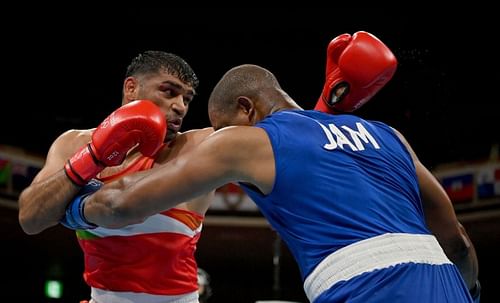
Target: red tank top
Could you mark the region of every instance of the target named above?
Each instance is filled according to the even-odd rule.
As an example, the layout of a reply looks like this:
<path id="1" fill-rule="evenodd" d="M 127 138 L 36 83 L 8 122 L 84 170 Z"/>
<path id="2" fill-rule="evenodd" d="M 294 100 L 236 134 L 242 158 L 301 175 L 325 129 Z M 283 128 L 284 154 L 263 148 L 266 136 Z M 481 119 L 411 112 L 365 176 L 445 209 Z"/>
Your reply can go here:
<path id="1" fill-rule="evenodd" d="M 92 230 L 77 230 L 77 237 L 84 254 L 85 267 L 84 274 L 84 280 L 92 287 L 104 290 L 134 292 L 162 295 L 179 295 L 189 293 L 197 290 L 197 268 L 194 255 L 202 226 L 203 216 L 190 211 L 174 208 L 167 211 L 151 216 L 142 223 L 132 225 L 119 229 L 110 229 L 99 227 Z M 106 183 L 131 173 L 149 169 L 153 166 L 155 159 L 142 156 L 117 174 L 100 179 Z"/>

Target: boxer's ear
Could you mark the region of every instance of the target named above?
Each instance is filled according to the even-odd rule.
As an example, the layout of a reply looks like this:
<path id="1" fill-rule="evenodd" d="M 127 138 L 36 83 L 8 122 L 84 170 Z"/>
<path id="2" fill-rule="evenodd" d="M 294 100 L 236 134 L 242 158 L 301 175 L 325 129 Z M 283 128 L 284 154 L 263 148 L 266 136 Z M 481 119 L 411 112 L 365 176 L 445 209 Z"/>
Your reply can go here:
<path id="1" fill-rule="evenodd" d="M 256 113 L 255 102 L 251 99 L 245 96 L 239 96 L 237 99 L 237 104 L 238 110 L 237 115 L 242 119 L 244 119 L 244 124 L 239 124 L 242 125 L 253 125 L 257 122 L 255 121 L 256 115 Z"/>
<path id="2" fill-rule="evenodd" d="M 123 91 L 124 103 L 128 103 L 128 102 L 136 100 L 138 98 L 137 94 L 139 86 L 138 80 L 134 77 L 127 77 L 124 81 L 123 87 Z"/>
<path id="3" fill-rule="evenodd" d="M 247 97 L 243 96 L 239 96 L 237 99 L 238 107 L 240 110 L 247 114 L 253 111 L 254 109 L 254 104 L 252 100 Z"/>

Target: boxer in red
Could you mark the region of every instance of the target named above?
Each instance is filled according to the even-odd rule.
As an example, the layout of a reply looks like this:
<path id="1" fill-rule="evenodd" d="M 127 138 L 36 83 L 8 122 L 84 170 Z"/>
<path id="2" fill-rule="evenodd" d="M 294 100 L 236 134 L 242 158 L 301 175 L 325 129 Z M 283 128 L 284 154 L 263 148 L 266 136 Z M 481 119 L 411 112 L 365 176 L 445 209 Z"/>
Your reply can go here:
<path id="1" fill-rule="evenodd" d="M 50 148 L 43 168 L 29 187 L 24 190 L 19 199 L 19 222 L 27 234 L 36 234 L 58 223 L 64 215 L 68 202 L 78 193 L 95 190 L 100 184 L 120 179 L 131 173 L 156 167 L 168 162 L 179 154 L 187 152 L 212 132 L 212 127 L 180 133 L 179 130 L 193 98 L 199 81 L 190 66 L 181 58 L 173 54 L 156 51 L 147 51 L 134 58 L 128 68 L 123 85 L 122 106 L 105 119 L 95 130 L 69 130 L 57 138 Z M 197 267 L 194 255 L 204 216 L 214 193 L 209 194 L 190 201 L 186 201 L 171 210 L 156 214 L 143 223 L 119 229 L 108 229 L 99 227 L 87 230 L 77 229 L 76 234 L 84 255 L 84 280 L 91 288 L 91 302 L 198 302 Z M 65 215 L 62 224 L 73 229 L 76 223 Z"/>

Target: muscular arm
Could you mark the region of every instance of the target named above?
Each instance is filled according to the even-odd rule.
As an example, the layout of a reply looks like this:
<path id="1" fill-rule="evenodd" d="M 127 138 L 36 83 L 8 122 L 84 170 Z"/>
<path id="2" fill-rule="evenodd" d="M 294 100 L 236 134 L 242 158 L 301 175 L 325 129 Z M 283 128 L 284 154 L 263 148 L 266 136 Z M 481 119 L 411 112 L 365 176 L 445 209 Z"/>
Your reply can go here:
<path id="1" fill-rule="evenodd" d="M 474 287 L 478 274 L 478 266 L 477 259 L 474 247 L 465 230 L 458 220 L 455 213 L 451 202 L 445 191 L 440 184 L 432 174 L 419 160 L 409 144 L 401 134 L 396 132 L 409 151 L 413 159 L 415 165 L 419 183 L 427 225 L 436 237 L 446 254 L 454 264 L 458 267 L 461 272 L 462 276 L 470 289 Z"/>
<path id="2" fill-rule="evenodd" d="M 22 192 L 19 198 L 19 223 L 26 234 L 36 234 L 48 228 L 57 224 L 63 215 L 67 204 L 79 190 L 67 177 L 64 172 L 63 167 L 68 158 L 75 149 L 74 145 L 83 139 L 77 136 L 76 131 L 69 131 L 59 137 L 52 145 L 48 153 L 44 166 L 34 179 L 32 183 Z"/>
<path id="3" fill-rule="evenodd" d="M 183 153 L 188 152 L 195 148 L 208 136 L 214 132 L 214 128 L 210 127 L 208 128 L 192 130 L 185 132 L 180 136 L 176 138 L 184 137 L 184 144 L 182 144 L 182 149 L 178 152 Z M 204 215 L 210 206 L 214 198 L 215 194 L 215 189 L 206 194 L 202 195 L 176 206 L 176 208 L 180 208 L 184 207 L 189 210 Z"/>
<path id="4" fill-rule="evenodd" d="M 212 134 L 189 153 L 179 155 L 176 159 L 163 166 L 155 168 L 146 173 L 135 174 L 105 185 L 97 192 L 89 197 L 85 205 L 84 213 L 87 220 L 100 226 L 115 228 L 141 222 L 152 215 L 170 208 L 180 203 L 210 192 L 229 182 L 240 181 L 253 184 L 265 193 L 270 191 L 274 182 L 274 158 L 270 142 L 266 134 L 262 129 L 251 127 L 229 127 Z"/>

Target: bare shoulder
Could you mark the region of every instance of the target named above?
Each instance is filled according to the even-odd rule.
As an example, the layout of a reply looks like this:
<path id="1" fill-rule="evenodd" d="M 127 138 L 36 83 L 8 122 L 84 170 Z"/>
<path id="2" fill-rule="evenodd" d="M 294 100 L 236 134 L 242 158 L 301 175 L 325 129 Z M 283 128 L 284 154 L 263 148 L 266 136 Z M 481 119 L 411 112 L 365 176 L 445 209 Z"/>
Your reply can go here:
<path id="1" fill-rule="evenodd" d="M 90 141 L 92 133 L 94 129 L 90 129 L 82 130 L 71 129 L 61 134 L 54 142 L 51 147 L 51 150 L 56 150 L 65 156 L 70 155 L 77 151 L 80 147 L 84 145 Z"/>
<path id="2" fill-rule="evenodd" d="M 44 166 L 37 176 L 35 178 L 33 182 L 36 182 L 50 176 L 60 169 L 70 157 L 90 140 L 92 132 L 92 130 L 68 130 L 59 136 L 52 144 L 48 152 Z"/>
<path id="3" fill-rule="evenodd" d="M 202 154 L 208 154 L 217 155 L 218 158 L 235 160 L 238 158 L 252 157 L 259 154 L 258 151 L 264 150 L 271 145 L 266 133 L 263 129 L 255 127 L 243 126 L 234 126 L 224 128 L 214 132 L 212 128 L 208 128 L 186 132 L 178 135 L 176 139 L 165 148 L 157 159 L 157 163 L 161 164 L 166 163 L 176 158 L 181 155 L 195 151 Z"/>
<path id="4" fill-rule="evenodd" d="M 272 145 L 268 135 L 264 129 L 258 127 L 244 126 L 235 126 L 221 129 L 209 136 L 205 141 L 209 147 L 204 149 L 202 154 L 210 154 L 220 168 L 226 166 L 227 170 L 231 172 L 233 179 L 255 185 L 263 193 L 269 193 L 272 189 L 274 182 L 275 174 L 274 155 Z"/>
<path id="5" fill-rule="evenodd" d="M 177 139 L 186 140 L 193 143 L 198 143 L 205 139 L 208 136 L 214 132 L 214 130 L 211 126 L 206 128 L 200 129 L 195 129 L 184 132 L 180 134 L 179 134 Z"/>
<path id="6" fill-rule="evenodd" d="M 221 129 L 213 133 L 210 137 L 214 137 L 218 138 L 223 141 L 228 142 L 237 142 L 245 144 L 253 144 L 265 139 L 268 138 L 267 134 L 262 128 L 251 126 L 230 126 Z"/>
<path id="7" fill-rule="evenodd" d="M 72 129 L 66 131 L 60 135 L 58 139 L 69 140 L 67 141 L 83 140 L 89 140 L 92 134 L 95 129 L 86 129 L 82 130 L 76 129 Z"/>
<path id="8" fill-rule="evenodd" d="M 213 133 L 213 128 L 209 127 L 210 128 L 197 129 L 191 130 L 178 134 L 174 140 L 168 143 L 167 147 L 162 149 L 160 153 L 156 159 L 156 163 L 160 165 L 166 163 L 180 155 L 193 150 L 197 146 L 208 136 Z"/>
<path id="9" fill-rule="evenodd" d="M 241 155 L 251 158 L 259 155 L 260 152 L 265 152 L 272 151 L 269 138 L 266 132 L 261 128 L 249 126 L 230 126 L 219 130 L 210 135 L 205 141 L 208 142 L 221 152 L 227 151 L 228 154 Z"/>

